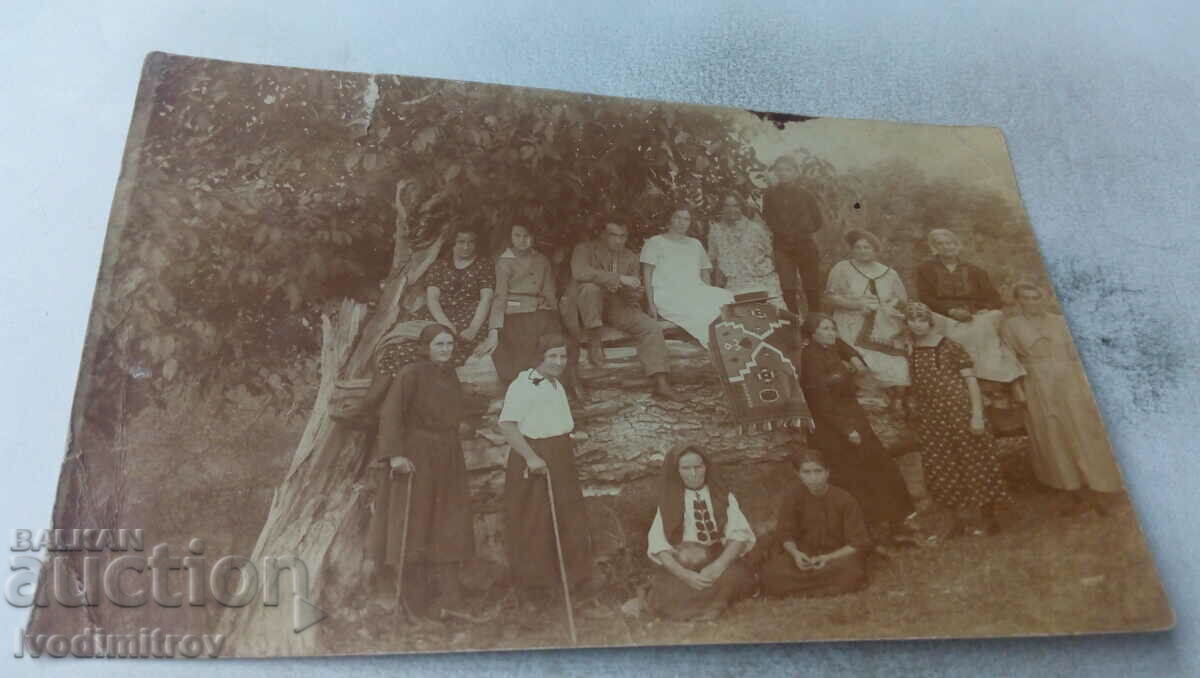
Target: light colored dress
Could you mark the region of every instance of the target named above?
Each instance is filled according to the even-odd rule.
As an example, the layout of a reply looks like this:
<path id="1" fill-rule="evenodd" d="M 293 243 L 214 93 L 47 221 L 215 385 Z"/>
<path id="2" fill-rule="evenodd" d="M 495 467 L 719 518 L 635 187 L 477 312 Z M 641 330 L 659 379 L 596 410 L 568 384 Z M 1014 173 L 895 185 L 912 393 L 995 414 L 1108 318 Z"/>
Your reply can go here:
<path id="1" fill-rule="evenodd" d="M 1097 491 L 1114 492 L 1122 489 L 1121 478 L 1105 429 L 1065 320 L 1062 316 L 1046 313 L 1038 317 L 1019 315 L 1008 318 L 1002 327 L 1002 336 L 1024 364 L 1028 374 L 1024 382 L 1027 401 L 1026 424 L 1034 444 L 1033 466 L 1037 479 L 1051 487 L 1073 491 L 1085 486 Z"/>
<path id="2" fill-rule="evenodd" d="M 976 376 L 980 379 L 1006 383 L 1013 381 L 1026 373 L 1013 351 L 1000 337 L 1000 326 L 1005 318 L 1002 310 L 983 310 L 975 313 L 969 321 L 964 322 L 933 312 L 933 326 L 941 334 L 956 341 L 965 348 L 975 364 Z"/>
<path id="3" fill-rule="evenodd" d="M 987 272 L 978 266 L 962 261 L 949 265 L 935 257 L 923 262 L 916 270 L 917 291 L 921 301 L 927 304 L 933 313 L 934 328 L 941 334 L 961 344 L 973 359 L 976 375 L 979 379 L 1008 383 L 1024 375 L 1025 371 L 1012 350 L 999 337 L 1000 326 L 1004 319 L 1003 303 Z M 947 316 L 954 307 L 964 310 L 972 316 L 965 322 Z"/>
<path id="4" fill-rule="evenodd" d="M 651 281 L 654 303 L 660 316 L 684 329 L 707 349 L 710 323 L 720 315 L 721 307 L 732 302 L 733 294 L 727 290 L 706 284 L 701 277 L 701 270 L 713 268 L 708 256 L 699 240 L 689 237 L 679 240 L 672 240 L 657 234 L 646 241 L 641 252 L 640 262 L 655 266 Z"/>
<path id="5" fill-rule="evenodd" d="M 834 265 L 830 272 L 825 293 L 827 301 L 831 295 L 858 301 L 873 299 L 879 302 L 879 311 L 844 309 L 830 303 L 840 338 L 859 352 L 874 375 L 885 387 L 910 385 L 909 367 L 904 337 L 904 322 L 902 316 L 888 312 L 907 301 L 907 291 L 897 272 L 889 267 L 879 274 L 872 276 L 861 270 L 850 260 L 843 260 Z"/>
<path id="6" fill-rule="evenodd" d="M 786 308 L 778 276 L 775 269 L 771 233 L 764 224 L 747 218 L 743 218 L 733 225 L 717 222 L 710 225 L 708 239 L 708 253 L 714 265 L 726 278 L 725 288 L 734 294 L 756 291 L 766 291 L 770 296 L 771 303 L 781 308 Z"/>

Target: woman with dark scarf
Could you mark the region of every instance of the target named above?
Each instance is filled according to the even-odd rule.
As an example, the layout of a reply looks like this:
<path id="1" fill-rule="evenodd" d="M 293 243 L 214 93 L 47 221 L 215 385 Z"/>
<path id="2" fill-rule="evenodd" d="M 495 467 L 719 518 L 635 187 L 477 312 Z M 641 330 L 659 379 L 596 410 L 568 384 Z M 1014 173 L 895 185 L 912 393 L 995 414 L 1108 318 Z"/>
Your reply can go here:
<path id="1" fill-rule="evenodd" d="M 825 453 L 833 483 L 851 494 L 862 507 L 867 522 L 896 541 L 912 541 L 912 531 L 904 523 L 914 510 L 914 505 L 899 469 L 873 430 L 857 397 L 857 388 L 854 377 L 867 368 L 860 353 L 839 338 L 837 325 L 831 316 L 820 313 L 806 315 L 801 329 L 808 340 L 796 362 L 800 368 L 802 389 L 814 420 L 815 429 L 809 439 L 809 445 Z"/>
<path id="2" fill-rule="evenodd" d="M 649 532 L 647 555 L 661 568 L 653 575 L 648 601 L 650 611 L 660 617 L 677 620 L 713 620 L 731 604 L 752 594 L 755 589 L 755 578 L 751 569 L 740 558 L 755 545 L 755 536 L 734 495 L 723 487 L 713 464 L 699 447 L 686 444 L 674 448 L 664 460 L 660 498 L 656 516 Z"/>
<path id="3" fill-rule="evenodd" d="M 402 595 L 411 612 L 420 615 L 430 612 L 455 609 L 462 603 L 459 576 L 460 565 L 474 557 L 473 521 L 467 486 L 467 473 L 459 433 L 464 411 L 462 390 L 452 363 L 456 339 L 450 329 L 442 325 L 431 324 L 419 334 L 418 345 L 424 349 L 424 359 L 405 366 L 391 382 L 379 411 L 379 423 L 375 460 L 371 464 L 376 490 L 369 535 L 370 552 L 375 565 L 376 586 L 393 588 L 400 557 L 404 558 Z M 405 531 L 405 510 L 406 474 L 412 474 L 406 536 Z M 440 596 L 440 608 L 432 607 L 436 596 Z"/>

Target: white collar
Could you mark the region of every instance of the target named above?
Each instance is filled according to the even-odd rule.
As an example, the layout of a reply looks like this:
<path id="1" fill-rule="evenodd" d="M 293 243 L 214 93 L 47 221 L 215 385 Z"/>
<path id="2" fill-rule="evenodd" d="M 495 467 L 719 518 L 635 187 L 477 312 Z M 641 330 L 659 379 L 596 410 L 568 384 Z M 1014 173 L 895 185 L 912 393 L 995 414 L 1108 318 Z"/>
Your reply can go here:
<path id="1" fill-rule="evenodd" d="M 540 387 L 543 383 L 547 383 L 556 388 L 560 388 L 561 384 L 560 380 L 544 376 L 534 368 L 529 368 L 519 376 L 528 379 L 531 384 L 535 387 Z"/>

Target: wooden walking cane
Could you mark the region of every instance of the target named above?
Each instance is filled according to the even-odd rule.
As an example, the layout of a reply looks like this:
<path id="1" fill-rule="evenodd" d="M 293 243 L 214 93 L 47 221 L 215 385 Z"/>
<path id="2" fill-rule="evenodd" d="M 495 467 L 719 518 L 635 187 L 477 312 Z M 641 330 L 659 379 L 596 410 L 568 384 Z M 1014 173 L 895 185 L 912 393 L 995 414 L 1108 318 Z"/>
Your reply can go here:
<path id="1" fill-rule="evenodd" d="M 545 474 L 547 484 L 552 522 L 561 580 L 565 602 L 570 636 L 572 645 L 577 645 L 578 643 L 568 582 L 562 550 L 561 541 L 555 506 L 553 486 L 548 468 Z"/>
<path id="2" fill-rule="evenodd" d="M 412 483 L 415 470 L 403 471 L 407 478 L 403 517 L 401 530 L 402 534 L 398 571 L 397 588 L 398 606 L 411 620 L 413 615 L 408 609 L 403 596 L 404 588 L 404 569 L 405 565 L 411 500 Z"/>

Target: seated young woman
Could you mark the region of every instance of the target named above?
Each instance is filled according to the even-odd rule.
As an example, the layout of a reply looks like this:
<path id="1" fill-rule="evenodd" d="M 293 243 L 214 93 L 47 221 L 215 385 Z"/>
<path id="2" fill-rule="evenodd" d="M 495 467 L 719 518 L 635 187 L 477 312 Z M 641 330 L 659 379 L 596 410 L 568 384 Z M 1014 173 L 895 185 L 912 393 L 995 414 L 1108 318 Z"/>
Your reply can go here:
<path id="1" fill-rule="evenodd" d="M 752 594 L 756 588 L 753 571 L 740 558 L 755 545 L 755 536 L 734 495 L 720 484 L 715 467 L 697 446 L 681 445 L 670 452 L 664 461 L 659 506 L 648 536 L 648 557 L 660 567 L 652 578 L 648 602 L 651 613 L 666 619 L 698 621 L 715 619 L 731 604 Z"/>
<path id="2" fill-rule="evenodd" d="M 786 495 L 781 506 L 776 530 L 782 548 L 767 561 L 760 572 L 762 592 L 770 596 L 797 596 L 810 597 L 840 595 L 862 589 L 868 582 L 863 560 L 870 547 L 869 535 L 858 503 L 848 492 L 829 484 L 829 469 L 824 457 L 818 450 L 800 449 L 791 456 L 790 463 L 801 482 Z"/>

